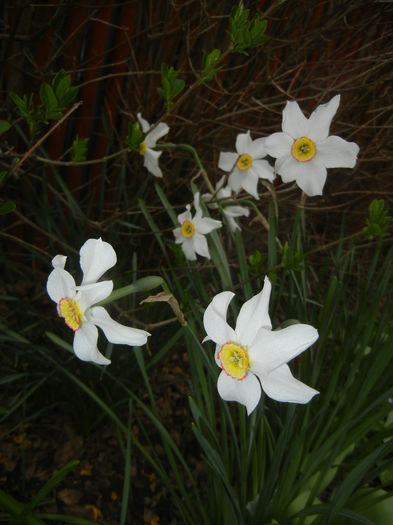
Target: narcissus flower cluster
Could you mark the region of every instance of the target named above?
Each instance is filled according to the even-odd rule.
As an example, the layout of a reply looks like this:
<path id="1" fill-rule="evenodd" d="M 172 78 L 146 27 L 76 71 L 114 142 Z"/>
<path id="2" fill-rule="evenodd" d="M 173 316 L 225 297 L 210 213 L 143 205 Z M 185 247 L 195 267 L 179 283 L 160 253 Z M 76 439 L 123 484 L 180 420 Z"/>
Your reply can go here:
<path id="1" fill-rule="evenodd" d="M 76 286 L 75 281 L 71 274 L 64 269 L 67 257 L 63 255 L 56 255 L 52 261 L 53 269 L 47 280 L 47 292 L 50 298 L 56 303 L 59 316 L 63 318 L 65 323 L 74 333 L 73 349 L 79 359 L 105 365 L 109 364 L 110 360 L 97 349 L 98 327 L 103 331 L 106 337 L 111 343 L 135 346 L 140 346 L 145 344 L 150 334 L 143 330 L 122 325 L 111 318 L 106 309 L 101 306 L 94 306 L 111 294 L 113 287 L 113 281 L 107 280 L 98 282 L 104 273 L 115 265 L 117 261 L 116 253 L 111 245 L 101 239 L 88 239 L 80 249 L 80 264 L 83 274 L 81 285 Z"/>

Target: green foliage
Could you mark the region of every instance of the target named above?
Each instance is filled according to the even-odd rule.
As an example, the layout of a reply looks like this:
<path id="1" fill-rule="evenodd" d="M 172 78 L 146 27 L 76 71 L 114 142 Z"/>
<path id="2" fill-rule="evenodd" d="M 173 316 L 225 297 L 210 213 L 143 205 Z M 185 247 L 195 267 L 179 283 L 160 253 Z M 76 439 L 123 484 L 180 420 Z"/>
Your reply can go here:
<path id="1" fill-rule="evenodd" d="M 305 260 L 304 254 L 299 251 L 295 251 L 293 252 L 290 250 L 288 242 L 285 242 L 283 246 L 282 255 L 282 265 L 285 270 L 300 271 L 304 269 L 304 258 Z"/>
<path id="2" fill-rule="evenodd" d="M 36 129 L 36 127 L 39 121 L 39 115 L 37 109 L 34 108 L 33 103 L 33 92 L 28 97 L 25 93 L 21 98 L 15 93 L 11 91 L 10 96 L 16 106 L 17 112 L 21 117 L 25 119 L 29 127 L 30 134 L 33 135 Z"/>
<path id="3" fill-rule="evenodd" d="M 86 159 L 87 146 L 88 142 L 89 139 L 87 138 L 80 139 L 78 135 L 77 135 L 73 142 L 71 149 L 71 157 L 72 161 L 77 162 L 85 161 Z"/>
<path id="4" fill-rule="evenodd" d="M 4 201 L 0 201 L 0 215 L 4 215 L 10 213 L 16 209 L 16 207 L 15 203 L 11 200 L 6 200 Z"/>
<path id="5" fill-rule="evenodd" d="M 128 125 L 128 131 L 126 139 L 126 143 L 129 150 L 139 152 L 140 150 L 140 146 L 143 142 L 145 138 L 146 134 L 141 129 L 139 122 L 130 123 Z"/>
<path id="6" fill-rule="evenodd" d="M 387 211 L 385 207 L 385 203 L 384 199 L 373 199 L 369 206 L 369 216 L 366 221 L 366 226 L 363 230 L 364 235 L 368 238 L 378 237 L 379 238 L 388 235 L 388 229 L 392 220 Z"/>
<path id="7" fill-rule="evenodd" d="M 229 29 L 232 52 L 247 54 L 246 50 L 258 47 L 268 40 L 269 38 L 265 33 L 267 26 L 267 20 L 262 19 L 259 15 L 255 15 L 253 18 L 249 19 L 249 9 L 244 8 L 243 4 L 241 4 L 232 8 L 229 21 Z"/>
<path id="8" fill-rule="evenodd" d="M 260 250 L 255 249 L 252 254 L 248 256 L 249 268 L 251 273 L 255 275 L 264 275 L 265 270 L 266 258 L 260 251 Z"/>
<path id="9" fill-rule="evenodd" d="M 8 121 L 4 120 L 0 120 L 0 135 L 6 132 L 10 129 L 11 125 Z"/>
<path id="10" fill-rule="evenodd" d="M 204 53 L 202 60 L 202 70 L 200 74 L 201 77 L 204 82 L 208 82 L 212 80 L 215 74 L 218 70 L 218 65 L 221 57 L 221 53 L 220 49 L 216 48 L 209 53 Z"/>
<path id="11" fill-rule="evenodd" d="M 158 94 L 164 101 L 168 109 L 172 109 L 174 100 L 184 89 L 185 85 L 185 81 L 178 78 L 179 71 L 176 71 L 172 66 L 168 68 L 167 64 L 163 63 L 161 67 L 161 87 L 157 88 Z"/>

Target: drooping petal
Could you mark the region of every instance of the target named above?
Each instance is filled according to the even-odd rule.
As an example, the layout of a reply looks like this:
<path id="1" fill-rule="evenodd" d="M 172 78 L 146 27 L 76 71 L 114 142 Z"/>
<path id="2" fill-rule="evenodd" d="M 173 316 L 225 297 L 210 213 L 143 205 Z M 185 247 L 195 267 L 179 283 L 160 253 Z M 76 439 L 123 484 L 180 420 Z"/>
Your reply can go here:
<path id="1" fill-rule="evenodd" d="M 195 212 L 196 212 L 194 218 L 193 217 L 193 222 L 196 224 L 202 217 L 203 213 L 200 204 L 200 192 L 196 192 L 194 195 L 194 201 L 193 201 Z"/>
<path id="2" fill-rule="evenodd" d="M 65 267 L 67 257 L 63 255 L 59 254 L 52 259 L 52 264 L 53 268 L 59 268 L 64 269 Z"/>
<path id="3" fill-rule="evenodd" d="M 269 180 L 271 182 L 274 180 L 275 176 L 273 167 L 266 161 L 264 160 L 258 160 L 254 160 L 250 171 L 254 171 L 257 175 L 260 178 Z"/>
<path id="4" fill-rule="evenodd" d="M 90 321 L 103 330 L 106 337 L 112 344 L 123 344 L 131 346 L 140 346 L 146 344 L 147 339 L 150 334 L 146 331 L 139 329 L 125 326 L 112 319 L 105 308 L 98 306 L 90 309 L 89 313 Z"/>
<path id="5" fill-rule="evenodd" d="M 146 146 L 150 148 L 155 147 L 157 141 L 164 136 L 169 132 L 169 126 L 165 123 L 160 123 L 150 131 L 145 138 L 145 142 Z"/>
<path id="6" fill-rule="evenodd" d="M 139 122 L 141 126 L 142 131 L 145 133 L 147 133 L 150 128 L 150 123 L 149 125 L 148 121 L 143 118 L 142 119 L 141 113 L 137 113 L 137 117 Z"/>
<path id="7" fill-rule="evenodd" d="M 88 361 L 103 365 L 108 365 L 111 361 L 101 354 L 97 348 L 98 330 L 94 324 L 86 322 L 75 332 L 73 346 L 76 356 L 83 361 Z"/>
<path id="8" fill-rule="evenodd" d="M 344 168 L 353 168 L 356 164 L 359 147 L 356 143 L 347 141 L 337 136 L 332 135 L 317 144 L 317 159 L 327 168 L 341 167 Z"/>
<path id="9" fill-rule="evenodd" d="M 340 95 L 335 95 L 328 103 L 320 105 L 316 108 L 310 116 L 308 122 L 309 128 L 307 136 L 314 141 L 317 142 L 326 138 L 329 134 L 330 125 L 333 118 L 337 111 L 338 107 L 340 103 Z"/>
<path id="10" fill-rule="evenodd" d="M 255 373 L 266 375 L 270 373 L 277 368 L 287 363 L 311 346 L 318 338 L 318 331 L 312 326 L 305 324 L 294 324 L 283 329 L 274 331 L 268 330 L 264 328 L 260 328 L 248 350 L 251 363 L 251 370 Z"/>
<path id="11" fill-rule="evenodd" d="M 261 386 L 256 376 L 252 374 L 248 374 L 242 381 L 239 381 L 230 377 L 222 370 L 218 378 L 217 386 L 218 392 L 222 399 L 226 401 L 235 401 L 240 403 L 246 407 L 249 416 L 257 406 L 261 396 Z"/>
<path id="12" fill-rule="evenodd" d="M 215 296 L 206 309 L 204 314 L 203 321 L 208 338 L 221 346 L 228 341 L 236 341 L 236 333 L 228 324 L 226 320 L 228 305 L 234 296 L 233 292 L 226 291 L 220 293 Z"/>
<path id="13" fill-rule="evenodd" d="M 108 297 L 111 293 L 113 289 L 113 281 L 107 280 L 96 283 L 94 283 L 87 285 L 83 285 L 76 288 L 77 292 L 76 299 L 83 314 L 89 307 L 95 304 Z"/>
<path id="14" fill-rule="evenodd" d="M 246 132 L 248 133 L 242 133 L 237 135 L 236 142 L 236 150 L 239 155 L 247 153 L 248 154 L 250 154 L 250 150 L 252 142 L 251 136 L 250 135 L 250 131 Z"/>
<path id="15" fill-rule="evenodd" d="M 197 222 L 195 222 L 195 226 L 198 233 L 205 235 L 216 229 L 220 228 L 222 226 L 222 222 L 219 220 L 212 219 L 207 217 L 203 217 Z"/>
<path id="16" fill-rule="evenodd" d="M 183 238 L 183 240 L 181 246 L 184 254 L 187 260 L 194 261 L 197 259 L 195 251 L 194 243 L 193 238 L 188 238 L 190 239 Z"/>
<path id="17" fill-rule="evenodd" d="M 112 246 L 100 238 L 98 239 L 88 239 L 80 249 L 80 265 L 83 272 L 83 276 L 82 285 L 94 283 L 109 269 L 115 265 L 117 261 L 117 256 Z"/>
<path id="18" fill-rule="evenodd" d="M 263 390 L 269 397 L 277 401 L 284 402 L 299 403 L 304 404 L 309 402 L 315 395 L 319 393 L 318 391 L 310 387 L 293 377 L 288 365 L 283 365 L 276 369 L 269 374 L 263 376 L 259 375 Z"/>
<path id="19" fill-rule="evenodd" d="M 276 132 L 266 138 L 265 145 L 266 150 L 267 154 L 275 158 L 280 158 L 286 155 L 290 154 L 291 149 L 293 144 L 293 138 L 289 134 L 281 132 Z"/>
<path id="20" fill-rule="evenodd" d="M 242 187 L 243 177 L 245 176 L 244 172 L 242 172 L 237 168 L 235 168 L 229 176 L 228 181 L 228 186 L 233 190 L 231 191 L 238 192 Z"/>
<path id="21" fill-rule="evenodd" d="M 160 157 L 162 153 L 161 151 L 155 151 L 151 149 L 146 149 L 143 159 L 144 159 L 143 164 L 144 166 L 150 173 L 159 178 L 164 177 L 158 163 Z"/>
<path id="22" fill-rule="evenodd" d="M 241 308 L 237 318 L 235 330 L 238 342 L 245 346 L 251 345 L 260 328 L 262 327 L 268 330 L 272 327 L 268 309 L 271 290 L 271 284 L 269 279 L 265 277 L 263 289 L 249 300 L 245 302 Z"/>
<path id="23" fill-rule="evenodd" d="M 70 273 L 60 267 L 56 267 L 48 276 L 47 285 L 47 292 L 49 296 L 54 302 L 59 303 L 60 299 L 65 298 L 73 298 L 75 295 L 75 283 L 74 279 Z"/>
<path id="24" fill-rule="evenodd" d="M 282 130 L 290 135 L 294 139 L 304 136 L 308 136 L 308 121 L 301 110 L 297 102 L 291 101 L 287 101 L 286 105 L 283 111 L 282 122 Z"/>
<path id="25" fill-rule="evenodd" d="M 222 170 L 228 172 L 230 172 L 234 167 L 238 158 L 238 154 L 237 153 L 229 152 L 221 152 L 219 156 L 219 158 L 218 167 Z"/>
<path id="26" fill-rule="evenodd" d="M 237 217 L 244 216 L 248 217 L 250 213 L 250 211 L 247 207 L 236 205 L 229 205 L 231 206 L 226 206 L 224 209 L 224 214 L 228 217 Z"/>
<path id="27" fill-rule="evenodd" d="M 193 238 L 192 239 L 194 244 L 194 248 L 195 252 L 201 256 L 205 257 L 209 259 L 210 259 L 210 254 L 206 237 L 203 234 L 196 232 Z"/>
<path id="28" fill-rule="evenodd" d="M 247 172 L 247 174 L 243 175 L 242 182 L 242 188 L 256 199 L 259 199 L 258 191 L 257 189 L 259 178 L 257 173 L 254 169 L 253 165 Z"/>
<path id="29" fill-rule="evenodd" d="M 248 153 L 252 158 L 254 163 L 256 161 L 255 160 L 264 158 L 267 154 L 265 146 L 265 138 L 260 138 L 253 140 L 250 145 Z"/>

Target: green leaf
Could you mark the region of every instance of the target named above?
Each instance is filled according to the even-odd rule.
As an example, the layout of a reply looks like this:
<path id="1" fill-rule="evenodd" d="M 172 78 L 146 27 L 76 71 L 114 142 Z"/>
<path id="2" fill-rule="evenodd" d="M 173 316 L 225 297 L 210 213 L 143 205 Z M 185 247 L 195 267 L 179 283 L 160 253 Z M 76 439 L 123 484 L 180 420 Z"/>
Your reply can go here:
<path id="1" fill-rule="evenodd" d="M 202 61 L 202 66 L 203 68 L 201 72 L 201 76 L 204 81 L 211 81 L 214 77 L 214 76 L 218 69 L 216 66 L 220 60 L 221 56 L 221 50 L 216 48 L 208 54 L 204 54 Z"/>
<path id="2" fill-rule="evenodd" d="M 0 120 L 0 135 L 6 132 L 10 129 L 11 125 L 8 121 L 4 120 Z"/>
<path id="3" fill-rule="evenodd" d="M 388 235 L 388 229 L 392 220 L 385 208 L 385 203 L 384 199 L 373 199 L 369 206 L 369 216 L 366 221 L 366 227 L 362 229 L 364 234 L 367 238 L 380 237 L 378 238 Z"/>
<path id="4" fill-rule="evenodd" d="M 53 89 L 49 84 L 45 83 L 41 85 L 39 92 L 40 99 L 44 106 L 44 117 L 45 121 L 50 120 L 57 120 L 61 118 L 62 114 L 62 108 L 59 106 L 57 98 Z"/>
<path id="5" fill-rule="evenodd" d="M 7 200 L 5 201 L 1 201 L 0 204 L 0 215 L 4 215 L 10 213 L 16 209 L 16 207 L 15 203 L 11 200 Z"/>
<path id="6" fill-rule="evenodd" d="M 180 94 L 184 90 L 185 84 L 184 80 L 178 78 L 179 71 L 177 71 L 171 66 L 169 68 L 167 64 L 163 63 L 161 67 L 161 87 L 158 87 L 157 90 L 160 97 L 164 100 L 166 105 L 169 109 L 173 106 L 173 102 L 174 98 Z"/>
<path id="7" fill-rule="evenodd" d="M 241 4 L 232 8 L 229 21 L 229 30 L 232 50 L 235 52 L 247 54 L 245 50 L 258 47 L 270 38 L 265 33 L 267 26 L 267 20 L 263 20 L 259 15 L 255 15 L 252 19 L 249 19 L 249 9 L 245 9 L 243 5 Z"/>
<path id="8" fill-rule="evenodd" d="M 78 135 L 77 135 L 73 142 L 71 150 L 71 155 L 72 161 L 77 162 L 85 161 L 86 157 L 88 138 L 86 138 L 80 139 Z"/>

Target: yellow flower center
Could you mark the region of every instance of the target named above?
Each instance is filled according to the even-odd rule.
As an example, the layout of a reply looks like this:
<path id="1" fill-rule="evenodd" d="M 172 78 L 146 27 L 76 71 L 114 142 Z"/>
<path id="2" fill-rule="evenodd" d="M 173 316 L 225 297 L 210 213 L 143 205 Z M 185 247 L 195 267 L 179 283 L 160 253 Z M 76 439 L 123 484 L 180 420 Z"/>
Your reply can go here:
<path id="1" fill-rule="evenodd" d="M 226 342 L 221 348 L 217 356 L 225 373 L 229 376 L 240 381 L 246 377 L 250 363 L 247 348 L 235 342 Z"/>
<path id="2" fill-rule="evenodd" d="M 181 232 L 183 236 L 187 238 L 191 238 L 195 233 L 195 227 L 193 223 L 191 221 L 187 220 L 183 222 L 183 223 L 181 226 Z"/>
<path id="3" fill-rule="evenodd" d="M 308 162 L 314 157 L 316 152 L 316 148 L 315 144 L 312 140 L 307 137 L 303 136 L 298 139 L 296 139 L 293 143 L 291 151 L 292 155 L 297 161 L 302 162 Z"/>
<path id="4" fill-rule="evenodd" d="M 145 143 L 146 142 L 142 142 L 141 144 L 140 142 L 139 151 L 140 155 L 144 156 L 144 155 L 146 151 L 147 147 Z"/>
<path id="5" fill-rule="evenodd" d="M 252 157 L 248 154 L 247 153 L 239 156 L 236 163 L 237 167 L 241 170 L 248 170 L 251 166 L 253 161 Z"/>
<path id="6" fill-rule="evenodd" d="M 77 331 L 80 327 L 83 321 L 83 315 L 77 302 L 77 301 L 67 298 L 62 298 L 59 302 L 59 308 L 60 316 L 64 318 L 66 325 L 74 331 Z"/>

